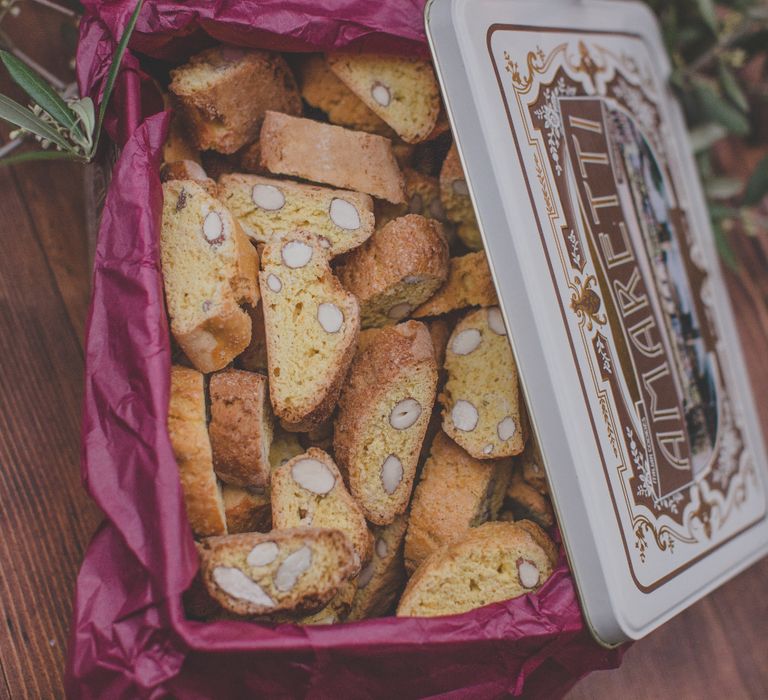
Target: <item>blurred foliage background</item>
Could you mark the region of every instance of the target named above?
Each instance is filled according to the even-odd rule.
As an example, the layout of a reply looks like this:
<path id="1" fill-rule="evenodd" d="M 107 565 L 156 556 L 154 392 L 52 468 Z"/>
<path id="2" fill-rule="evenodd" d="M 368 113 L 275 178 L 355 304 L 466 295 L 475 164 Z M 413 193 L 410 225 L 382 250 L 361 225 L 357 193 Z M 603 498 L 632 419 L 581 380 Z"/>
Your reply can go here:
<path id="1" fill-rule="evenodd" d="M 765 234 L 768 230 L 768 77 L 768 0 L 649 0 L 649 4 L 659 18 L 664 39 L 673 63 L 672 85 L 680 98 L 690 130 L 692 143 L 708 200 L 715 234 L 722 259 L 730 268 L 737 268 L 740 262 L 732 247 L 733 236 Z"/>

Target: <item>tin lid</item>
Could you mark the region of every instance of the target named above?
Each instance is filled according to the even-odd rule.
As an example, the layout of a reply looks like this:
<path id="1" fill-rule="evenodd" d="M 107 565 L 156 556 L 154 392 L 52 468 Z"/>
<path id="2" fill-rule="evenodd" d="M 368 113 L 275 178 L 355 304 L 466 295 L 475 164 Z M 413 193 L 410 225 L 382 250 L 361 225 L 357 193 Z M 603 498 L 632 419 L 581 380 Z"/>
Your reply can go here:
<path id="1" fill-rule="evenodd" d="M 610 645 L 641 637 L 768 552 L 766 456 L 741 351 L 681 113 L 667 86 L 669 64 L 653 14 L 641 3 L 607 0 L 430 0 L 425 12 L 432 52 L 516 358 L 533 425 L 539 441 L 555 507 L 587 621 L 599 642 Z"/>

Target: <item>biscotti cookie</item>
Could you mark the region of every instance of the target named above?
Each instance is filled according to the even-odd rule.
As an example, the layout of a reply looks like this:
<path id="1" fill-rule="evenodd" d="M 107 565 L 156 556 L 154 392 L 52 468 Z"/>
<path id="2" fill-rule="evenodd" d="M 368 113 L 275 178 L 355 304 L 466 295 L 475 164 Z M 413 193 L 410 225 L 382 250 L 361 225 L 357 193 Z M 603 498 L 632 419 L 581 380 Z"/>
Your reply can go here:
<path id="1" fill-rule="evenodd" d="M 302 528 L 259 533 L 240 534 L 210 538 L 203 542 L 204 551 L 201 560 L 201 575 L 208 592 L 225 610 L 240 616 L 268 614 L 286 611 L 300 613 L 317 611 L 330 601 L 355 571 L 354 553 L 347 537 L 341 531 L 315 528 Z"/>
<path id="2" fill-rule="evenodd" d="M 420 318 L 439 315 L 473 306 L 487 307 L 498 305 L 498 300 L 485 253 L 479 251 L 450 259 L 448 277 L 444 285 L 430 298 L 413 312 L 413 316 Z"/>
<path id="3" fill-rule="evenodd" d="M 349 485 L 350 491 L 362 507 L 367 519 L 373 523 L 383 525 L 391 522 L 406 509 L 412 490 L 419 454 L 435 398 L 437 379 L 437 371 L 431 339 L 425 325 L 410 321 L 399 325 L 382 329 L 368 349 L 356 356 L 340 399 L 334 434 L 335 455 Z"/>
<path id="4" fill-rule="evenodd" d="M 266 373 L 268 369 L 268 362 L 263 310 L 261 301 L 255 306 L 250 306 L 246 307 L 246 311 L 251 319 L 252 332 L 250 341 L 248 345 L 241 354 L 237 357 L 236 362 L 237 367 L 249 371 Z"/>
<path id="5" fill-rule="evenodd" d="M 169 163 L 179 161 L 188 161 L 200 163 L 200 153 L 193 145 L 184 125 L 178 114 L 174 111 L 170 120 L 168 134 L 165 142 L 163 146 L 163 163 Z M 165 93 L 163 96 L 163 102 L 166 109 L 172 109 L 171 97 Z"/>
<path id="6" fill-rule="evenodd" d="M 227 154 L 232 153 L 256 139 L 266 110 L 275 110 L 291 114 L 300 114 L 302 108 L 300 96 L 293 77 L 285 61 L 279 54 L 256 50 L 248 50 L 226 46 L 206 50 L 194 56 L 184 65 L 171 71 L 170 91 L 176 96 L 180 112 L 191 136 L 200 150 L 212 149 Z"/>
<path id="7" fill-rule="evenodd" d="M 223 368 L 249 344 L 251 331 L 250 318 L 238 303 L 255 304 L 258 300 L 258 287 L 256 283 L 258 260 L 256 252 L 225 207 L 198 183 L 187 180 L 173 180 L 163 184 L 164 203 L 160 245 L 164 286 L 172 333 L 185 354 L 200 371 L 210 372 Z"/>
<path id="8" fill-rule="evenodd" d="M 360 191 L 396 203 L 405 201 L 404 180 L 392 151 L 391 142 L 385 137 L 291 116 L 270 110 L 265 117 L 260 136 L 262 163 L 272 173 L 294 176 L 344 189 Z"/>
<path id="9" fill-rule="evenodd" d="M 252 490 L 226 484 L 222 484 L 222 493 L 228 532 L 232 534 L 250 532 L 267 532 L 271 530 L 271 508 L 268 492 L 261 490 Z"/>
<path id="10" fill-rule="evenodd" d="M 470 312 L 455 327 L 448 344 L 445 363 L 448 378 L 440 399 L 443 409 L 443 430 L 470 454 L 480 460 L 517 455 L 523 451 L 527 428 L 515 362 L 506 335 L 505 325 L 498 306 Z"/>
<path id="11" fill-rule="evenodd" d="M 468 187 L 455 144 L 453 144 L 447 154 L 440 173 L 440 185 L 441 197 L 446 217 L 457 225 L 457 233 L 466 246 L 472 250 L 481 250 L 483 245 L 469 193 Z"/>
<path id="12" fill-rule="evenodd" d="M 523 452 L 516 460 L 517 466 L 524 480 L 543 495 L 549 495 L 549 487 L 542 457 L 535 435 L 531 435 L 527 441 L 526 446 Z"/>
<path id="13" fill-rule="evenodd" d="M 348 619 L 353 620 L 382 616 L 390 612 L 405 581 L 405 572 L 403 566 L 403 540 L 407 525 L 406 515 L 399 515 L 391 524 L 384 526 L 371 526 L 374 539 L 373 555 L 371 561 L 361 572 L 357 579 L 357 586 Z"/>
<path id="14" fill-rule="evenodd" d="M 328 527 L 340 530 L 348 536 L 361 564 L 367 562 L 371 554 L 371 538 L 362 510 L 346 489 L 337 466 L 328 454 L 316 448 L 310 448 L 307 452 L 276 468 L 272 475 L 271 493 L 273 526 L 278 529 L 293 527 Z"/>
<path id="15" fill-rule="evenodd" d="M 419 617 L 456 614 L 533 592 L 540 588 L 551 574 L 557 562 L 557 550 L 554 544 L 536 525 L 524 521 L 520 523 L 490 522 L 469 530 L 464 539 L 436 551 L 421 565 L 409 582 L 398 606 L 397 615 Z"/>
<path id="16" fill-rule="evenodd" d="M 273 440 L 270 452 L 270 462 L 273 470 L 289 461 L 295 457 L 303 453 L 306 449 L 300 443 L 298 434 L 286 431 L 276 426 Z"/>
<path id="17" fill-rule="evenodd" d="M 272 622 L 289 623 L 304 625 L 327 625 L 342 622 L 347 619 L 357 588 L 356 578 L 352 578 L 342 585 L 339 591 L 326 606 L 317 612 L 301 616 L 284 614 L 272 616 Z"/>
<path id="18" fill-rule="evenodd" d="M 438 179 L 409 168 L 403 168 L 403 174 L 405 179 L 406 197 L 407 202 L 397 205 L 378 200 L 376 208 L 376 224 L 379 229 L 389 221 L 409 213 L 421 215 L 443 221 L 445 216 L 440 196 Z"/>
<path id="19" fill-rule="evenodd" d="M 268 172 L 261 162 L 261 150 L 260 141 L 257 139 L 256 141 L 243 147 L 238 153 L 239 167 L 238 171 L 253 174 L 264 175 L 268 175 Z"/>
<path id="20" fill-rule="evenodd" d="M 314 53 L 298 63 L 297 77 L 302 97 L 310 106 L 324 111 L 330 123 L 355 130 L 378 134 L 389 137 L 394 135 L 394 131 L 347 87 L 329 68 L 323 56 Z"/>
<path id="21" fill-rule="evenodd" d="M 276 233 L 308 230 L 319 236 L 322 242 L 330 251 L 331 257 L 343 253 L 362 244 L 372 234 L 374 227 L 373 200 L 368 194 L 339 190 L 252 175 L 234 174 L 223 176 L 219 181 L 219 197 L 238 220 L 246 234 L 253 240 L 260 243 L 268 243 Z"/>
<path id="22" fill-rule="evenodd" d="M 504 511 L 510 515 L 515 521 L 526 519 L 534 522 L 543 528 L 551 528 L 554 524 L 554 513 L 548 498 L 526 482 L 519 471 L 515 471 L 504 498 Z"/>
<path id="23" fill-rule="evenodd" d="M 227 532 L 225 512 L 220 486 L 213 469 L 212 455 L 206 421 L 204 378 L 200 372 L 186 367 L 172 366 L 171 371 L 170 395 L 167 421 L 169 437 L 178 466 L 187 515 L 193 532 L 196 536 L 222 535 Z"/>
<path id="24" fill-rule="evenodd" d="M 448 272 L 448 248 L 440 223 L 418 215 L 408 215 L 389 222 L 360 247 L 348 254 L 337 268 L 337 273 L 343 286 L 358 298 L 361 308 L 361 323 L 364 328 L 394 323 L 406 317 L 412 310 L 425 301 L 445 282 Z"/>
<path id="25" fill-rule="evenodd" d="M 207 183 L 211 182 L 202 166 L 197 162 L 190 160 L 175 160 L 177 161 L 164 162 L 160 170 L 160 178 L 162 183 L 171 180 L 192 180 L 206 183 L 206 188 L 212 196 L 216 196 L 217 190 L 214 182 L 211 187 Z"/>
<path id="26" fill-rule="evenodd" d="M 501 508 L 512 471 L 511 458 L 490 461 L 474 459 L 442 432 L 436 435 L 419 481 L 414 491 L 405 546 L 405 565 L 408 572 L 412 572 L 436 549 L 461 539 L 469 529 L 496 518 Z"/>
<path id="27" fill-rule="evenodd" d="M 404 141 L 414 143 L 425 140 L 434 130 L 441 108 L 439 89 L 431 63 L 425 59 L 378 54 L 330 54 L 327 58 L 329 67 L 365 104 L 395 130 Z"/>
<path id="28" fill-rule="evenodd" d="M 309 430 L 325 421 L 332 413 L 354 353 L 360 326 L 359 307 L 356 298 L 344 289 L 330 270 L 328 253 L 317 236 L 307 232 L 276 235 L 264 249 L 260 279 L 262 290 L 269 370 L 270 393 L 274 411 L 280 417 L 285 428 L 296 432 Z"/>
<path id="29" fill-rule="evenodd" d="M 257 373 L 234 369 L 228 369 L 211 375 L 209 387 L 211 419 L 209 429 L 215 471 L 221 480 L 234 486 L 263 488 L 269 485 L 271 468 L 269 458 L 273 432 L 273 422 L 266 377 Z"/>

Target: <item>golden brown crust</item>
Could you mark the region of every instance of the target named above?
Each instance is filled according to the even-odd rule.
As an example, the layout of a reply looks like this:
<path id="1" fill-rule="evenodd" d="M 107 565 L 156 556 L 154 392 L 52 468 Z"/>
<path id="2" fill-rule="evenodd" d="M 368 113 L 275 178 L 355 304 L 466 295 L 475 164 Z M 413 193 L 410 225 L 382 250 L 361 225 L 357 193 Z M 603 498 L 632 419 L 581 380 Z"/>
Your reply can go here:
<path id="1" fill-rule="evenodd" d="M 495 288 L 486 257 L 484 252 L 480 251 L 450 259 L 447 279 L 443 286 L 429 299 L 413 312 L 413 316 L 419 318 L 439 315 L 471 306 L 480 306 L 485 307 L 497 305 L 498 301 Z"/>
<path id="2" fill-rule="evenodd" d="M 171 388 L 168 418 L 168 432 L 177 462 L 188 518 L 193 531 L 198 536 L 222 535 L 227 532 L 226 520 L 219 486 L 213 468 L 211 448 L 206 423 L 204 380 L 200 372 L 186 367 L 172 366 L 171 371 Z"/>
<path id="3" fill-rule="evenodd" d="M 400 515 L 391 524 L 384 526 L 372 526 L 372 532 L 374 537 L 373 558 L 357 578 L 357 588 L 348 619 L 357 620 L 389 614 L 405 582 L 405 571 L 403 565 L 403 542 L 408 521 L 406 515 Z"/>
<path id="4" fill-rule="evenodd" d="M 381 329 L 373 343 L 355 358 L 341 396 L 334 428 L 334 446 L 337 463 L 348 481 L 352 493 L 361 505 L 369 521 L 382 525 L 389 523 L 406 508 L 413 484 L 419 453 L 435 398 L 437 379 L 437 370 L 431 338 L 425 326 L 414 320 L 395 326 Z M 374 431 L 382 441 L 383 454 L 377 456 L 383 461 L 391 451 L 392 445 L 404 439 L 403 453 L 397 455 L 403 467 L 402 479 L 386 505 L 374 503 L 366 486 L 367 479 L 380 468 L 381 462 L 372 467 L 373 452 L 364 456 L 360 451 Z M 392 393 L 392 408 L 417 387 L 408 387 L 408 383 L 416 380 L 420 394 L 420 416 L 407 430 L 399 431 L 388 425 L 381 427 L 380 404 L 389 400 Z"/>
<path id="5" fill-rule="evenodd" d="M 362 510 L 347 490 L 341 475 L 336 464 L 330 456 L 322 450 L 310 447 L 305 453 L 276 468 L 273 473 L 271 493 L 273 525 L 277 529 L 306 526 L 331 528 L 340 530 L 348 536 L 359 558 L 359 565 L 367 562 L 371 556 L 372 539 Z M 324 465 L 333 478 L 333 486 L 327 493 L 319 494 L 313 492 L 295 479 L 293 469 L 299 462 L 316 461 Z"/>
<path id="6" fill-rule="evenodd" d="M 392 220 L 377 231 L 363 245 L 344 256 L 342 263 L 336 268 L 341 283 L 360 300 L 363 327 L 377 326 L 396 322 L 407 315 L 414 308 L 430 297 L 446 280 L 448 273 L 448 247 L 440 222 L 418 215 L 412 214 Z"/>
<path id="7" fill-rule="evenodd" d="M 504 509 L 512 513 L 515 520 L 527 519 L 533 521 L 543 528 L 553 527 L 555 521 L 553 509 L 548 499 L 525 481 L 519 471 L 515 471 L 505 497 Z"/>
<path id="8" fill-rule="evenodd" d="M 268 493 L 260 493 L 243 488 L 226 484 L 222 484 L 222 494 L 226 516 L 228 532 L 234 534 L 252 532 L 269 532 L 272 526 L 271 507 Z"/>
<path id="9" fill-rule="evenodd" d="M 331 71 L 322 55 L 315 54 L 304 57 L 298 64 L 298 81 L 302 96 L 309 105 L 325 112 L 329 122 L 340 126 L 390 137 L 394 136 L 395 132 L 367 106 Z"/>
<path id="10" fill-rule="evenodd" d="M 270 614 L 282 612 L 309 613 L 319 610 L 331 600 L 355 571 L 353 550 L 346 535 L 337 530 L 314 528 L 275 530 L 269 533 L 248 533 L 208 538 L 201 543 L 204 549 L 201 558 L 201 577 L 209 593 L 226 611 L 241 616 Z M 292 582 L 290 588 L 278 587 L 280 569 L 287 557 L 308 546 L 311 553 L 308 566 Z M 236 570 L 259 586 L 261 592 L 249 598 L 242 595 L 237 596 L 221 587 L 222 578 L 218 575 L 222 569 Z M 254 547 L 273 542 L 277 551 L 274 559 L 264 564 L 250 564 L 247 560 Z"/>
<path id="11" fill-rule="evenodd" d="M 355 351 L 359 330 L 359 309 L 356 299 L 344 289 L 331 271 L 327 250 L 322 247 L 318 238 L 309 232 L 296 232 L 277 236 L 265 247 L 262 259 L 263 271 L 260 277 L 262 292 L 267 343 L 271 398 L 275 414 L 280 417 L 283 428 L 292 432 L 306 432 L 325 422 L 332 414 Z M 292 330 L 281 323 L 281 313 L 286 314 L 289 305 L 300 306 L 303 312 L 312 316 L 313 329 L 324 338 L 317 316 L 320 303 L 333 302 L 343 313 L 342 337 L 332 350 L 333 355 L 321 368 L 304 357 L 300 369 L 306 380 L 322 378 L 318 391 L 305 401 L 289 400 L 287 392 L 287 376 L 282 364 L 287 361 L 285 355 L 297 342 L 308 340 L 310 336 L 300 337 L 298 329 L 293 335 L 283 336 Z M 311 261 L 298 270 L 291 271 L 284 263 L 282 256 L 282 246 L 300 242 L 313 250 Z M 269 288 L 270 276 L 274 274 L 282 279 L 280 291 L 276 292 Z M 286 297 L 292 279 L 297 288 L 290 299 Z M 301 281 L 304 274 L 311 276 L 311 282 Z M 308 296 L 299 302 L 298 291 Z M 297 323 L 295 313 L 290 313 L 293 323 Z M 300 271 L 311 266 L 313 268 L 305 273 Z M 303 385 L 300 377 L 296 386 Z"/>
<path id="12" fill-rule="evenodd" d="M 268 486 L 271 470 L 269 455 L 273 432 L 271 408 L 269 402 L 266 376 L 242 370 L 229 369 L 213 374 L 210 379 L 209 389 L 211 408 L 211 419 L 209 431 L 216 474 L 225 482 L 235 486 L 264 488 Z"/>
<path id="13" fill-rule="evenodd" d="M 173 335 L 188 358 L 201 371 L 207 373 L 223 368 L 246 347 L 250 339 L 251 327 L 250 318 L 238 305 L 238 299 L 259 299 L 255 281 L 255 250 L 242 247 L 243 235 L 232 216 L 199 182 L 188 180 L 172 180 L 163 184 L 164 197 L 160 247 L 165 292 Z M 207 238 L 205 222 L 211 217 L 219 224 L 220 238 L 213 240 Z"/>
<path id="14" fill-rule="evenodd" d="M 271 172 L 299 177 L 345 189 L 357 190 L 396 203 L 404 201 L 405 196 L 404 179 L 393 154 L 389 139 L 377 135 L 353 131 L 332 125 L 270 111 L 266 115 L 260 135 L 262 164 Z"/>
<path id="15" fill-rule="evenodd" d="M 233 289 L 236 299 L 239 303 L 254 307 L 259 303 L 260 293 L 258 280 L 259 264 L 259 257 L 256 249 L 244 232 L 238 221 L 233 216 L 234 230 L 234 235 L 238 253 L 236 276 L 233 281 Z"/>
<path id="16" fill-rule="evenodd" d="M 180 112 L 197 147 L 202 150 L 212 149 L 227 154 L 233 153 L 256 138 L 266 110 L 275 110 L 291 114 L 301 114 L 301 100 L 291 72 L 284 60 L 279 54 L 256 50 L 237 49 L 233 47 L 215 47 L 193 56 L 188 63 L 172 71 L 170 89 L 176 96 Z M 192 76 L 203 71 L 207 74 L 202 82 Z"/>
<path id="17" fill-rule="evenodd" d="M 538 589 L 551 574 L 557 562 L 557 549 L 544 532 L 533 523 L 501 522 L 488 522 L 476 528 L 471 528 L 463 539 L 433 552 L 416 571 L 408 583 L 399 603 L 397 616 L 424 616 L 454 614 L 490 603 L 515 597 Z M 490 561 L 500 558 L 500 563 L 514 571 L 519 564 L 515 557 L 536 561 L 540 572 L 538 583 L 533 587 L 526 587 L 512 576 L 503 583 L 500 579 L 493 581 L 495 591 L 484 592 L 485 599 L 469 604 L 468 600 L 458 601 L 451 597 L 451 592 L 456 589 L 450 584 L 458 584 L 463 591 L 472 591 L 467 583 L 473 572 L 473 560 L 486 558 Z M 437 591 L 442 591 L 443 596 L 436 599 Z M 431 605 L 425 605 L 430 598 Z"/>
<path id="18" fill-rule="evenodd" d="M 461 539 L 469 529 L 497 516 L 511 473 L 511 460 L 475 460 L 441 431 L 436 436 L 419 482 L 414 491 L 405 548 L 405 564 L 408 571 L 413 572 L 434 550 Z"/>

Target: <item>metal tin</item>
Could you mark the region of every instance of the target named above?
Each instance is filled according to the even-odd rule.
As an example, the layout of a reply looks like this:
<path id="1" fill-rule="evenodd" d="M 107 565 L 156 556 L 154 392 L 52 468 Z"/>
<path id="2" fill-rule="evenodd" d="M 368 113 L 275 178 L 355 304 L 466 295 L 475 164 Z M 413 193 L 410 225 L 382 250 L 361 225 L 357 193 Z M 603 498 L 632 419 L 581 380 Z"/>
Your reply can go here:
<path id="1" fill-rule="evenodd" d="M 597 640 L 608 646 L 641 637 L 768 552 L 766 456 L 741 351 L 681 113 L 666 84 L 670 68 L 653 14 L 641 3 L 598 0 L 431 0 L 426 7 L 427 30 L 441 85 L 516 358 L 532 422 L 540 444 L 555 507 L 586 618 Z"/>

